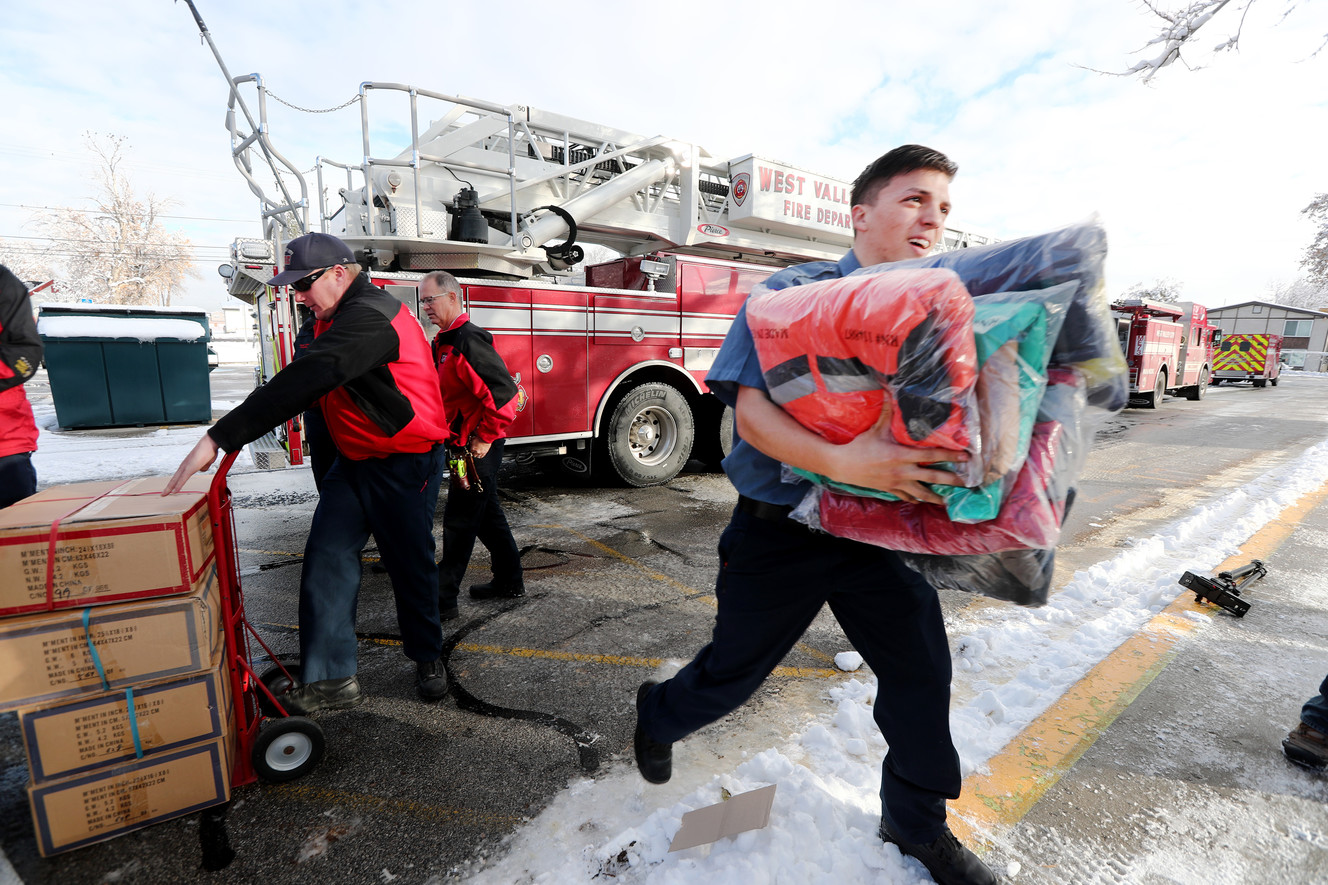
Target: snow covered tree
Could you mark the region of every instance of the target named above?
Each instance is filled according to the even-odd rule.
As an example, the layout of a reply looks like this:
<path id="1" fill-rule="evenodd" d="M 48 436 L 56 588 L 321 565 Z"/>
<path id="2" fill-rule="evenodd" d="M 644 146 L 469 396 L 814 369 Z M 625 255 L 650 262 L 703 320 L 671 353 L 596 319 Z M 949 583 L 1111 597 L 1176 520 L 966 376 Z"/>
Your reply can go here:
<path id="1" fill-rule="evenodd" d="M 166 230 L 159 218 L 172 202 L 150 194 L 139 198 L 123 170 L 124 137 L 99 138 L 88 134 L 86 144 L 96 158 L 99 195 L 91 199 L 96 208 L 88 209 L 61 207 L 41 211 L 35 220 L 35 226 L 49 241 L 36 256 L 29 256 L 29 263 L 44 266 L 57 281 L 62 300 L 88 299 L 94 302 L 169 306 L 172 294 L 182 286 L 187 276 L 196 276 L 190 256 L 191 242 L 177 231 Z"/>
<path id="2" fill-rule="evenodd" d="M 1168 303 L 1177 303 L 1180 299 L 1180 292 L 1184 284 L 1174 278 L 1162 278 L 1151 284 L 1137 283 L 1126 292 L 1124 298 L 1137 298 Z"/>
<path id="3" fill-rule="evenodd" d="M 1198 34 L 1218 18 L 1234 29 L 1227 32 L 1207 50 L 1213 55 L 1238 49 L 1247 13 L 1257 0 L 1193 0 L 1180 8 L 1166 9 L 1153 0 L 1141 0 L 1143 6 L 1163 21 L 1163 25 L 1157 35 L 1146 43 L 1144 48 L 1157 47 L 1158 53 L 1151 58 L 1140 61 L 1119 74 L 1126 76 L 1138 75 L 1142 81 L 1149 82 L 1165 68 L 1178 61 L 1191 70 L 1204 66 L 1191 64 L 1183 54 L 1193 49 L 1203 51 L 1197 41 Z M 1297 6 L 1307 0 L 1284 0 L 1283 19 L 1292 14 Z M 1323 35 L 1311 54 L 1317 54 L 1328 42 L 1328 35 Z M 1203 32 L 1206 37 L 1213 32 L 1211 28 Z"/>
<path id="4" fill-rule="evenodd" d="M 1307 248 L 1301 265 L 1307 273 L 1309 282 L 1323 289 L 1328 289 L 1328 193 L 1321 193 L 1301 212 L 1319 226 L 1315 238 Z"/>
<path id="5" fill-rule="evenodd" d="M 1321 284 L 1306 278 L 1302 278 L 1289 283 L 1281 282 L 1270 283 L 1266 291 L 1265 299 L 1280 305 L 1320 310 L 1328 309 L 1328 285 Z"/>

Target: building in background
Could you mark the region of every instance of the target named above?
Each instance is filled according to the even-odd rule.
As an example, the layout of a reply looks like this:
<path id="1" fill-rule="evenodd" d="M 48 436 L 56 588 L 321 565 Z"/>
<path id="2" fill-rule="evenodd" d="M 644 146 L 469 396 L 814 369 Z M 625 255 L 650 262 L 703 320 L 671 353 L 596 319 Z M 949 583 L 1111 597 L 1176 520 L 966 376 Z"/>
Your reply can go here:
<path id="1" fill-rule="evenodd" d="M 217 355 L 217 361 L 221 364 L 258 364 L 256 319 L 251 305 L 241 303 L 236 306 L 228 306 L 209 312 L 209 323 L 212 335 L 211 346 Z"/>
<path id="2" fill-rule="evenodd" d="M 1223 334 L 1275 334 L 1283 337 L 1282 352 L 1284 363 L 1293 370 L 1328 372 L 1328 312 L 1284 305 L 1263 301 L 1249 301 L 1208 310 L 1209 321 L 1220 328 Z"/>

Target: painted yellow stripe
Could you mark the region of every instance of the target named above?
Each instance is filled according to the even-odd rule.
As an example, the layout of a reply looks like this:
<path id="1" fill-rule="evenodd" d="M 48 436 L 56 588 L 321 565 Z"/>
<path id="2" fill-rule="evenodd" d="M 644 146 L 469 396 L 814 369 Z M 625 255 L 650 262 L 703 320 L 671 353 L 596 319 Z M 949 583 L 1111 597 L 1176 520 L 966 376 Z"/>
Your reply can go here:
<path id="1" fill-rule="evenodd" d="M 696 600 L 715 608 L 717 604 L 713 594 L 707 594 L 668 576 L 648 568 L 636 560 L 580 532 L 559 524 L 550 524 L 534 526 L 538 528 L 553 528 L 575 535 L 603 552 L 632 566 L 650 578 L 661 581 L 680 590 L 685 598 Z M 799 642 L 796 647 L 805 653 L 826 663 L 833 663 L 833 656 L 805 644 Z M 805 669 L 803 668 L 777 668 L 776 673 L 781 669 Z"/>
<path id="2" fill-rule="evenodd" d="M 462 643 L 457 646 L 458 650 L 477 653 L 582 663 L 593 663 L 617 666 L 653 669 L 665 664 L 665 659 L 588 653 L 566 652 L 518 647 L 509 647 L 471 643 Z M 776 668 L 773 675 L 784 677 L 811 677 L 826 678 L 845 675 L 841 671 L 831 668 L 781 667 Z"/>
<path id="3" fill-rule="evenodd" d="M 464 651 L 522 657 L 634 667 L 657 668 L 665 661 L 661 659 L 587 653 L 576 653 L 514 647 L 504 647 L 462 643 L 456 647 Z M 717 604 L 713 595 L 704 593 L 669 576 L 649 568 L 635 559 L 576 530 L 558 524 L 532 525 L 532 527 L 557 529 L 574 535 L 610 556 L 626 563 L 652 579 L 660 581 L 680 591 L 685 598 L 702 602 L 714 608 Z M 781 666 L 771 672 L 775 677 L 796 678 L 828 678 L 844 675 L 835 667 L 818 668 Z M 829 664 L 833 664 L 833 655 L 799 642 L 797 648 L 812 657 Z M 302 555 L 285 552 L 247 549 L 240 552 L 270 555 L 293 556 Z M 373 643 L 391 646 L 400 646 L 400 640 L 372 639 Z M 364 556 L 364 561 L 377 561 L 376 557 Z"/>
<path id="4" fill-rule="evenodd" d="M 522 647 L 511 647 L 474 643 L 460 643 L 455 647 L 460 651 L 483 654 L 578 663 L 592 663 L 613 666 L 654 669 L 665 664 L 665 659 L 577 652 L 568 652 Z M 819 668 L 779 666 L 771 674 L 777 677 L 792 678 L 830 678 L 844 676 L 844 672 L 834 668 Z M 381 638 L 366 640 L 380 645 L 395 647 L 402 644 L 400 640 Z"/>
<path id="5" fill-rule="evenodd" d="M 950 805 L 952 828 L 962 840 L 982 843 L 986 832 L 1013 827 L 1072 766 L 1117 717 L 1176 655 L 1178 641 L 1208 621 L 1192 617 L 1195 612 L 1211 617 L 1220 609 L 1196 602 L 1187 590 L 1092 670 L 988 762 L 989 772 L 974 774 L 965 780 L 961 797 Z M 1328 482 L 1302 497 L 1261 530 L 1215 571 L 1233 570 L 1255 559 L 1266 561 L 1315 507 L 1328 498 Z"/>
<path id="6" fill-rule="evenodd" d="M 687 598 L 700 598 L 713 606 L 713 597 L 706 599 L 708 595 L 670 577 L 647 567 L 638 561 L 591 537 L 574 529 L 558 524 L 534 525 L 533 528 L 548 528 L 560 530 L 576 536 L 592 546 L 610 556 L 628 564 L 652 579 L 665 583 L 677 589 Z"/>

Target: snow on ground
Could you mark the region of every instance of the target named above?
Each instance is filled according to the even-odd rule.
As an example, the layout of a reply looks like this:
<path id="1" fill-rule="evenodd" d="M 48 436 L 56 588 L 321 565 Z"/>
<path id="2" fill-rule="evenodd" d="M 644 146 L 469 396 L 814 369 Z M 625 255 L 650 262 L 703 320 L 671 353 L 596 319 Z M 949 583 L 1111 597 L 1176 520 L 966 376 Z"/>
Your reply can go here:
<path id="1" fill-rule="evenodd" d="M 48 396 L 31 402 L 39 433 L 38 448 L 32 459 L 41 486 L 103 480 L 125 479 L 153 475 L 171 475 L 201 437 L 205 428 L 195 425 L 149 429 L 135 428 L 92 431 L 59 431 L 52 399 Z M 256 470 L 249 458 L 243 454 L 232 467 L 231 476 Z M 212 401 L 213 411 L 227 411 L 237 403 L 222 401 Z"/>
<path id="2" fill-rule="evenodd" d="M 849 678 L 821 693 L 823 705 L 762 726 L 787 736 L 764 751 L 705 754 L 695 746 L 707 733 L 677 745 L 674 781 L 659 788 L 643 783 L 630 759 L 620 759 L 596 778 L 573 781 L 544 811 L 508 839 L 503 854 L 469 872 L 473 885 L 570 884 L 611 880 L 628 885 L 680 885 L 704 881 L 711 885 L 917 883 L 931 881 L 920 864 L 877 840 L 879 765 L 886 747 L 870 716 L 877 683 L 871 676 Z M 1327 439 L 1286 464 L 1169 525 L 1112 558 L 1078 573 L 1041 609 L 986 605 L 952 628 L 956 666 L 953 732 L 966 774 L 979 770 L 1057 697 L 1178 595 L 1174 577 L 1182 571 L 1211 572 L 1294 500 L 1328 481 Z M 92 435 L 58 432 L 49 401 L 34 403 L 41 434 L 35 462 L 42 485 L 172 472 L 202 432 L 196 427 Z M 668 853 L 683 813 L 768 784 L 778 785 L 769 826 L 706 846 Z M 273 482 L 298 482 L 301 472 L 268 474 Z M 252 472 L 247 457 L 239 458 L 233 473 Z M 1013 862 L 1003 871 L 1017 880 L 1020 864 Z"/>
<path id="3" fill-rule="evenodd" d="M 619 883 L 743 885 L 774 882 L 842 884 L 930 882 L 919 864 L 873 838 L 879 817 L 879 765 L 886 746 L 870 716 L 876 681 L 853 678 L 825 692 L 825 709 L 812 723 L 798 723 L 785 742 L 708 776 L 683 796 L 645 785 L 628 759 L 603 776 L 574 783 L 531 823 L 512 837 L 509 853 L 468 880 L 477 885 L 519 883 L 589 883 L 611 877 Z M 966 775 L 980 769 L 1031 721 L 1110 652 L 1179 595 L 1174 577 L 1183 571 L 1212 572 L 1249 538 L 1299 497 L 1328 481 L 1327 439 L 1294 460 L 1167 527 L 1107 561 L 1080 572 L 1041 609 L 988 606 L 956 641 L 956 699 L 951 725 Z M 736 793 L 777 783 L 770 826 L 710 846 L 669 854 L 668 847 L 684 812 L 721 801 L 721 790 Z M 686 767 L 692 756 L 685 742 L 676 746 L 675 780 L 688 778 Z M 1016 863 L 1006 873 L 1017 877 Z"/>

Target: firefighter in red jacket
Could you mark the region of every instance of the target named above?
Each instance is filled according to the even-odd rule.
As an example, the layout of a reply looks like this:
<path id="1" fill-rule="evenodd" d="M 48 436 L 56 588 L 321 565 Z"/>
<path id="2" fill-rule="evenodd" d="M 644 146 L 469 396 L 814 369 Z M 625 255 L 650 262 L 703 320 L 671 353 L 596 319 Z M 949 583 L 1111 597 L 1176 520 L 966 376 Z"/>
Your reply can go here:
<path id="1" fill-rule="evenodd" d="M 433 356 L 450 431 L 449 447 L 458 452 L 464 448 L 474 456 L 475 473 L 466 489 L 453 478 L 444 508 L 443 558 L 439 564 L 439 604 L 443 619 L 456 617 L 459 592 L 477 537 L 491 553 L 492 580 L 469 587 L 472 599 L 523 597 L 524 589 L 520 555 L 497 493 L 497 473 L 503 457 L 504 433 L 515 417 L 517 401 L 515 384 L 501 356 L 494 350 L 492 334 L 471 322 L 461 303 L 461 288 L 451 273 L 433 272 L 422 279 L 419 290 L 421 303 L 430 319 L 441 329 L 433 341 Z"/>
<path id="2" fill-rule="evenodd" d="M 376 538 L 393 586 L 404 653 L 416 663 L 416 688 L 426 700 L 440 700 L 447 692 L 439 617 L 433 527 L 447 428 L 427 339 L 410 309 L 370 283 L 345 243 L 332 236 L 314 232 L 291 241 L 286 252 L 286 270 L 267 281 L 270 286 L 289 286 L 316 317 L 315 339 L 301 355 L 214 424 L 180 465 L 164 494 L 176 492 L 192 474 L 209 466 L 220 448 L 232 452 L 318 403 L 337 454 L 322 483 L 304 554 L 299 606 L 302 683 L 280 697 L 286 709 L 300 714 L 355 706 L 364 699 L 357 679 L 356 605 L 361 573 L 361 552 L 371 532 Z"/>
<path id="3" fill-rule="evenodd" d="M 31 454 L 36 451 L 38 435 L 33 413 L 22 385 L 36 373 L 44 350 L 37 333 L 27 288 L 7 267 L 0 265 L 0 509 L 36 493 L 36 473 L 31 461 Z"/>

